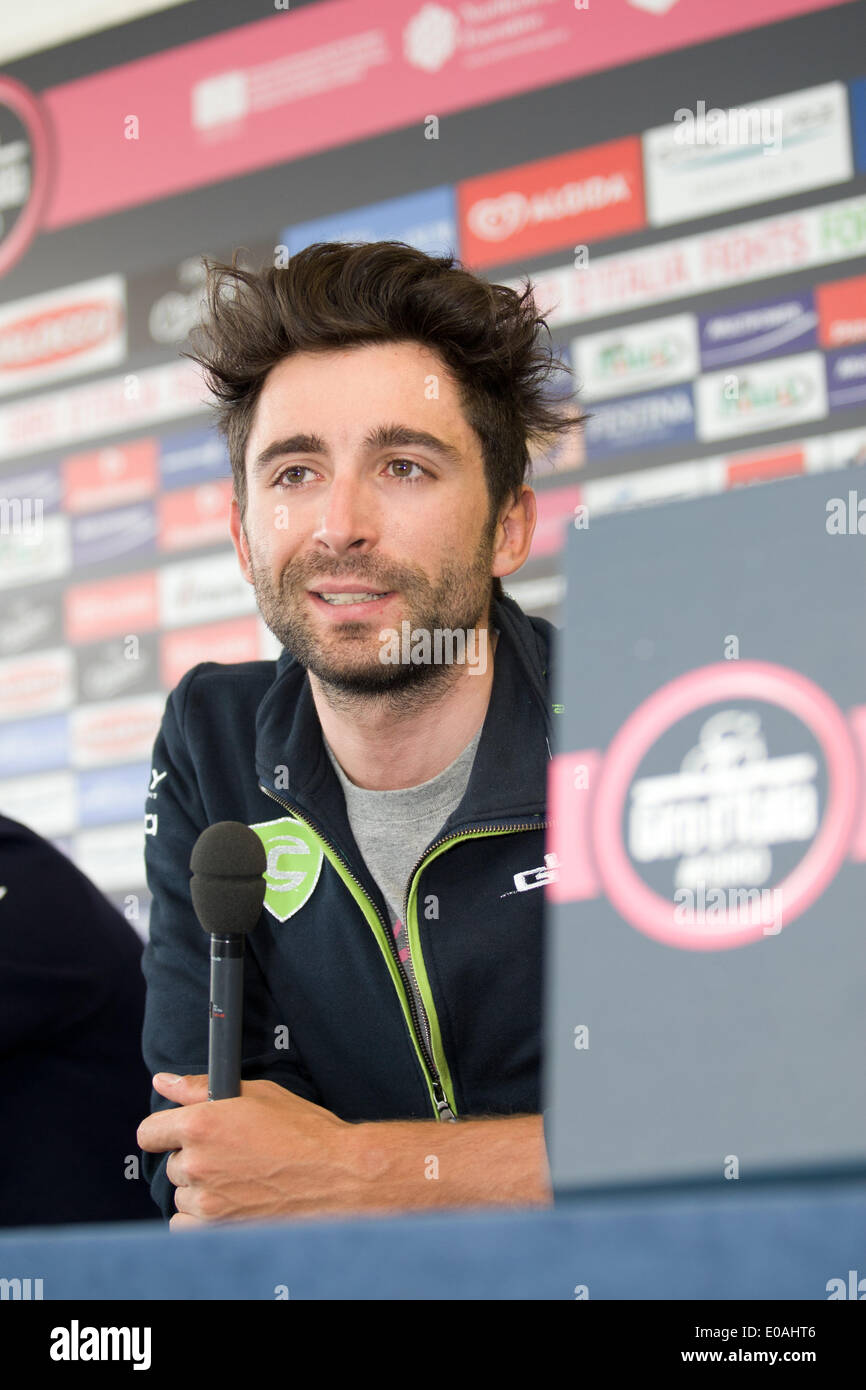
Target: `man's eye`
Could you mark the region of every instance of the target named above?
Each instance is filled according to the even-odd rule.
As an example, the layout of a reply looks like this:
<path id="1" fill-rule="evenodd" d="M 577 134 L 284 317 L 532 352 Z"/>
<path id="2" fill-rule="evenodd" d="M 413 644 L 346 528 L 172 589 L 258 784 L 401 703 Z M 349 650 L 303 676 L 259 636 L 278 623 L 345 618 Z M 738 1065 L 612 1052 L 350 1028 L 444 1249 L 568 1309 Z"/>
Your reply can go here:
<path id="1" fill-rule="evenodd" d="M 302 480 L 297 477 L 289 477 L 293 474 L 297 475 L 306 472 L 312 472 L 313 470 L 303 465 L 293 465 L 281 471 L 279 475 L 274 479 L 274 486 L 279 487 L 288 487 L 298 485 Z"/>
<path id="2" fill-rule="evenodd" d="M 395 472 L 392 476 L 404 481 L 411 482 L 420 481 L 422 476 L 430 476 L 428 471 L 415 461 L 406 459 L 395 459 L 389 461 L 386 467 L 404 471 Z M 289 488 L 302 485 L 305 480 L 301 475 L 307 473 L 313 474 L 314 470 L 307 465 L 292 465 L 282 470 L 274 480 L 273 486 L 279 488 Z M 413 477 L 407 470 L 411 469 L 418 470 Z"/>
<path id="3" fill-rule="evenodd" d="M 428 471 L 415 461 L 406 459 L 395 459 L 388 462 L 387 467 L 394 467 L 417 468 L 420 472 L 413 477 L 404 472 L 397 473 L 392 476 L 411 482 L 419 481 L 422 475 L 429 476 Z"/>

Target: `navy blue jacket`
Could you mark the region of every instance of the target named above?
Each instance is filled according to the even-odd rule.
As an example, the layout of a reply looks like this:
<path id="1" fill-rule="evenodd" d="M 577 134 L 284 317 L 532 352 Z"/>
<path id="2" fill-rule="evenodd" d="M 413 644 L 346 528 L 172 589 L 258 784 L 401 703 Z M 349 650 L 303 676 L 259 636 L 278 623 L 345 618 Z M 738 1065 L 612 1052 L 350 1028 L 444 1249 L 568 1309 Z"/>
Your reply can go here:
<path id="1" fill-rule="evenodd" d="M 461 1117 L 539 1112 L 546 777 L 553 744 L 550 684 L 552 624 L 526 614 L 509 597 L 493 603 L 491 625 L 499 629 L 490 702 L 465 795 L 412 872 L 404 910 L 413 963 L 429 1021 L 432 1047 L 428 1050 L 394 940 L 383 896 L 362 858 L 348 823 L 343 792 L 326 753 L 306 671 L 285 651 L 278 661 L 196 665 L 170 694 L 154 750 L 144 843 L 148 882 L 153 898 L 149 941 L 142 962 L 148 987 L 142 1048 L 149 1071 L 207 1072 L 209 943 L 190 906 L 189 859 L 199 832 L 214 822 L 237 819 L 256 828 L 269 852 L 267 905 L 246 944 L 243 1078 L 271 1080 L 351 1121 Z M 144 1155 L 143 1170 L 164 1216 L 172 1216 L 174 1189 L 165 1176 L 166 1155 Z M 172 1104 L 153 1092 L 154 1109 Z"/>
<path id="2" fill-rule="evenodd" d="M 0 1228 L 159 1219 L 146 1186 L 136 1172 L 136 1131 L 152 1088 L 139 1048 L 146 987 L 141 974 L 142 941 L 129 922 L 62 852 L 26 826 L 0 815 L 0 1201 Z"/>

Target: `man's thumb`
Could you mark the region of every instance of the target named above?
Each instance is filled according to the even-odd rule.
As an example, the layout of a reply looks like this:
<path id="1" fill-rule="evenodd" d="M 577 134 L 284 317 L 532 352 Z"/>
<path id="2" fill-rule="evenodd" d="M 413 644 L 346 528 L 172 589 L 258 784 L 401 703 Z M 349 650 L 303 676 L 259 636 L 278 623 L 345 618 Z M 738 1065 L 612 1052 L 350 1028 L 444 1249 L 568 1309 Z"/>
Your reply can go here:
<path id="1" fill-rule="evenodd" d="M 153 1076 L 153 1086 L 157 1092 L 167 1098 L 182 1104 L 194 1103 L 207 1099 L 207 1075 L 193 1075 L 181 1076 L 171 1073 L 160 1072 Z"/>

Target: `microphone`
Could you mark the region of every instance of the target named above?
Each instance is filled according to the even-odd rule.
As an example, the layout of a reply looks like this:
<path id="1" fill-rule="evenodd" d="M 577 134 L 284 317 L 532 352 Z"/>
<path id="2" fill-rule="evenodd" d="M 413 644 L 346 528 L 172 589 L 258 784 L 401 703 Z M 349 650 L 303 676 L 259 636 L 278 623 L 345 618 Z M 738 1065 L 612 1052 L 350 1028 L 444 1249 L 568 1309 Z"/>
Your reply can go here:
<path id="1" fill-rule="evenodd" d="M 267 885 L 263 876 L 268 862 L 262 840 L 242 822 L 226 821 L 213 824 L 202 832 L 192 849 L 190 890 L 193 906 L 201 927 L 211 938 L 208 1085 L 209 1101 L 241 1095 L 241 1077 L 244 937 L 253 929 L 261 913 Z"/>

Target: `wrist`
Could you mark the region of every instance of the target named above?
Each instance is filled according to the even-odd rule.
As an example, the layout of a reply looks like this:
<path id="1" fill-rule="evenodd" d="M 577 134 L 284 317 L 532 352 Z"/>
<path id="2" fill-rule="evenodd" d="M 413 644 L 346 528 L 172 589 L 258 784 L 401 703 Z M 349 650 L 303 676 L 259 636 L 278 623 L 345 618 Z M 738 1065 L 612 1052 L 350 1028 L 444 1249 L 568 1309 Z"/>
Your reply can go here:
<path id="1" fill-rule="evenodd" d="M 387 1122 L 348 1122 L 344 1137 L 346 1160 L 354 1180 L 359 1207 L 367 1206 L 370 1195 L 375 1195 L 378 1183 L 384 1179 L 388 1166 L 387 1142 L 381 1133 L 393 1127 Z"/>

